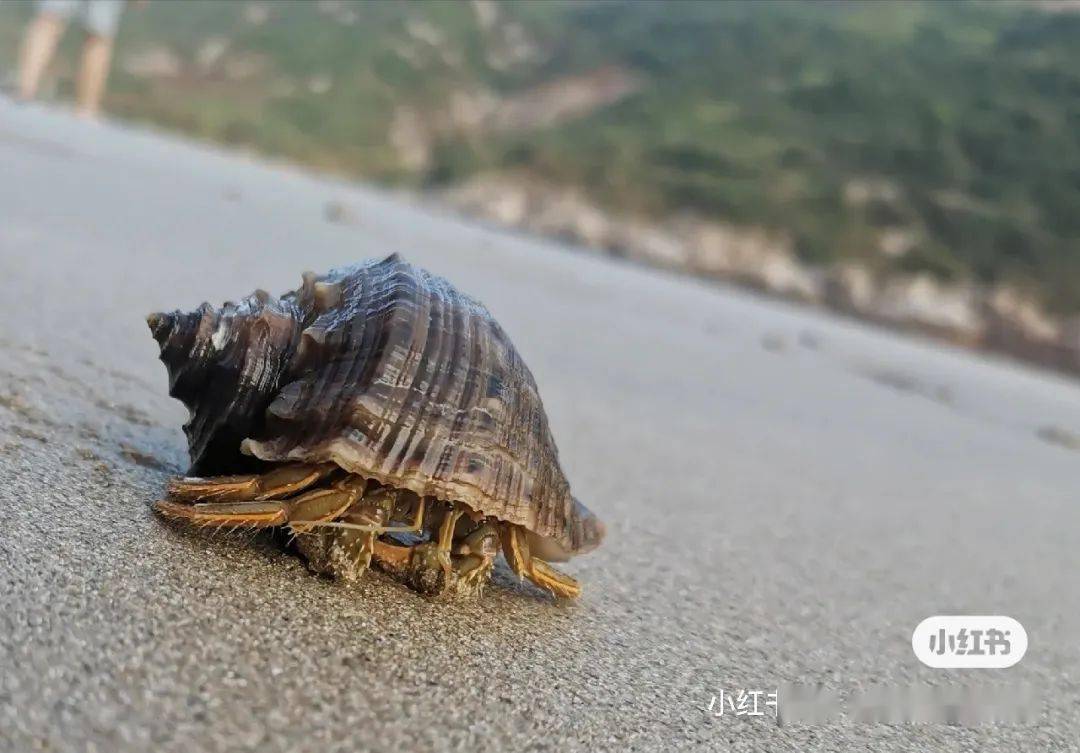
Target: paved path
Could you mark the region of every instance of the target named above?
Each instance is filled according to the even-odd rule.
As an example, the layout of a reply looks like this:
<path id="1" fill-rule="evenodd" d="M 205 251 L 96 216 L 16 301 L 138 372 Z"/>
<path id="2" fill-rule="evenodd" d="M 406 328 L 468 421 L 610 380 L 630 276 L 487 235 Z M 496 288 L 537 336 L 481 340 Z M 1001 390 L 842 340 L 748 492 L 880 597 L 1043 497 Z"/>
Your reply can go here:
<path id="1" fill-rule="evenodd" d="M 1080 387 L 1063 379 L 910 340 L 810 311 L 609 261 L 460 221 L 384 194 L 117 127 L 76 123 L 60 114 L 0 104 L 0 748 L 7 750 L 413 750 L 1070 750 L 1080 735 L 1080 588 L 1080 454 L 1067 446 L 1080 430 Z M 579 604 L 559 606 L 505 576 L 481 603 L 430 604 L 379 575 L 349 588 L 318 579 L 268 538 L 188 534 L 162 525 L 146 506 L 185 463 L 181 406 L 166 396 L 165 375 L 142 317 L 148 312 L 294 287 L 303 269 L 319 270 L 392 251 L 443 274 L 490 305 L 535 371 L 574 491 L 608 522 L 608 544 L 570 566 L 586 587 Z M 822 684 L 845 695 L 875 685 L 1030 683 L 1039 700 L 1039 721 L 1029 726 L 858 725 L 849 720 L 815 727 L 707 715 L 701 708 L 721 689 L 769 689 L 785 682 Z M 1032 646 L 1020 665 L 1005 671 L 944 673 L 919 666 L 908 643 L 915 624 L 938 613 L 1009 614 L 1027 626 Z"/>

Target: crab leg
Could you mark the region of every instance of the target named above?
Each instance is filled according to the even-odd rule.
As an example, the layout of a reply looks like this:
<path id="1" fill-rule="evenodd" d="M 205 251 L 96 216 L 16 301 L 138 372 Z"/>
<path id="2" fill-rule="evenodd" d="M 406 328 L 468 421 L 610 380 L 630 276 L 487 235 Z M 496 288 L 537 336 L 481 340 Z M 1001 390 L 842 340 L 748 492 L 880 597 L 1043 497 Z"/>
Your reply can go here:
<path id="1" fill-rule="evenodd" d="M 459 557 L 455 565 L 459 581 L 462 587 L 473 590 L 481 595 L 484 587 L 490 578 L 500 547 L 499 539 L 500 535 L 499 529 L 491 522 L 483 522 L 459 543 L 456 553 Z"/>
<path id="2" fill-rule="evenodd" d="M 378 552 L 381 543 L 377 537 L 384 533 L 395 532 L 416 532 L 422 530 L 426 500 L 416 498 L 414 518 L 411 524 L 406 526 L 392 526 L 388 524 L 396 512 L 401 493 L 395 490 L 379 489 L 354 503 L 340 515 L 340 519 L 291 521 L 291 525 L 296 531 L 299 525 L 309 526 L 300 533 L 314 528 L 326 528 L 337 529 L 334 534 L 329 554 L 334 572 L 350 580 L 359 579 L 369 566 L 373 557 L 382 562 Z M 410 553 L 412 547 L 392 547 Z"/>
<path id="3" fill-rule="evenodd" d="M 446 510 L 432 539 L 424 543 L 412 545 L 403 545 L 377 540 L 373 543 L 372 557 L 382 569 L 405 581 L 422 592 L 432 594 L 439 593 L 452 581 L 453 565 L 451 554 L 456 523 L 466 511 L 450 509 Z M 412 527 L 416 531 L 422 530 L 423 518 L 419 511 Z M 429 501 L 422 500 L 421 504 L 426 507 Z"/>
<path id="4" fill-rule="evenodd" d="M 460 509 L 452 508 L 446 512 L 439 528 L 435 554 L 442 569 L 448 578 L 452 569 L 451 554 L 455 529 L 458 521 L 465 512 Z"/>
<path id="5" fill-rule="evenodd" d="M 337 483 L 329 489 L 318 489 L 304 494 L 285 503 L 289 507 L 288 522 L 291 530 L 298 534 L 307 532 L 317 525 L 331 521 L 340 516 L 361 499 L 365 485 L 364 480 L 358 477 L 350 477 Z"/>
<path id="6" fill-rule="evenodd" d="M 340 481 L 331 488 L 316 489 L 289 500 L 267 500 L 263 501 L 190 503 L 168 499 L 155 503 L 154 508 L 158 513 L 170 518 L 183 520 L 199 526 L 238 527 L 268 527 L 288 524 L 297 532 L 305 532 L 314 524 L 332 520 L 340 515 L 359 499 L 363 492 L 364 482 L 356 476 Z"/>
<path id="7" fill-rule="evenodd" d="M 575 598 L 579 596 L 581 591 L 580 586 L 575 579 L 553 568 L 546 562 L 538 558 L 531 556 L 524 529 L 517 525 L 504 523 L 501 530 L 502 548 L 507 562 L 513 571 L 519 578 L 526 577 L 535 584 L 558 597 Z"/>
<path id="8" fill-rule="evenodd" d="M 168 482 L 167 495 L 172 501 L 183 502 L 203 501 L 236 502 L 263 500 L 283 498 L 310 487 L 330 473 L 336 467 L 332 465 L 289 464 L 279 467 L 260 475 L 226 476 L 204 478 L 196 477 L 173 478 Z"/>
<path id="9" fill-rule="evenodd" d="M 407 572 L 410 564 L 415 547 L 387 543 L 376 539 L 373 546 L 372 557 L 377 564 L 385 570 L 400 576 Z"/>
<path id="10" fill-rule="evenodd" d="M 457 523 L 464 513 L 464 510 L 453 508 L 447 511 L 440 525 L 437 541 L 439 551 L 449 554 L 452 548 L 452 541 Z"/>
<path id="11" fill-rule="evenodd" d="M 281 502 L 219 503 L 185 504 L 166 499 L 154 503 L 153 507 L 156 512 L 168 518 L 182 520 L 198 526 L 233 527 L 271 527 L 281 525 L 286 522 L 288 515 L 285 505 Z"/>
<path id="12" fill-rule="evenodd" d="M 365 499 L 353 504 L 344 514 L 344 518 L 351 526 L 333 532 L 328 554 L 332 572 L 338 577 L 352 581 L 360 579 L 370 565 L 372 553 L 379 528 L 386 522 L 386 510 L 377 504 Z M 313 522 L 311 527 L 323 527 L 323 523 Z"/>
<path id="13" fill-rule="evenodd" d="M 408 526 L 394 526 L 358 523 L 345 520 L 333 520 L 329 519 L 318 521 L 293 521 L 293 525 L 310 524 L 314 527 L 322 527 L 348 529 L 367 532 L 373 532 L 379 535 L 386 533 L 413 533 L 421 531 L 423 526 L 425 507 L 425 501 L 421 499 L 414 514 L 414 519 Z M 401 546 L 396 548 L 411 550 L 412 547 Z"/>
<path id="14" fill-rule="evenodd" d="M 389 572 L 401 575 L 408 570 L 415 547 L 388 543 L 376 538 L 372 544 L 372 559 L 381 567 Z M 415 533 L 423 530 L 424 518 L 428 500 L 424 498 L 420 498 L 416 506 L 414 518 L 409 526 L 388 526 L 381 529 L 378 533 Z"/>

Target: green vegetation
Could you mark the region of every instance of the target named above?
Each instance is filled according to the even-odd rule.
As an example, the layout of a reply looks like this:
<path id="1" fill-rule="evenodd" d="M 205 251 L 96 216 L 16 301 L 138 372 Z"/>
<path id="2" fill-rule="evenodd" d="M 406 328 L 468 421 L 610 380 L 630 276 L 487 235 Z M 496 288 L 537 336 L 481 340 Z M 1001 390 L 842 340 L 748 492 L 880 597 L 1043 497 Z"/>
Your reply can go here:
<path id="1" fill-rule="evenodd" d="M 601 204 L 646 215 L 682 211 L 788 231 L 801 257 L 820 264 L 853 257 L 875 268 L 929 271 L 940 277 L 1010 282 L 1037 291 L 1055 311 L 1080 311 L 1080 15 L 1021 3 L 544 2 L 500 4 L 492 16 L 467 3 L 154 2 L 125 16 L 110 102 L 113 112 L 371 179 L 420 186 L 444 185 L 487 170 L 510 170 L 584 188 Z M 542 85 L 604 69 L 615 69 L 634 79 L 635 89 L 617 101 L 547 123 L 499 129 L 450 117 L 454 97 L 479 93 L 502 103 Z M 390 135 L 403 108 L 415 113 L 425 157 L 410 164 Z M 26 5 L 0 5 L 0 38 L 6 53 L 30 11 Z M 180 63 L 178 70 L 146 73 L 129 64 L 133 55 L 164 48 Z M 903 252 L 882 255 L 877 245 L 886 230 L 907 238 Z M 224 45 L 215 57 L 212 39 Z"/>

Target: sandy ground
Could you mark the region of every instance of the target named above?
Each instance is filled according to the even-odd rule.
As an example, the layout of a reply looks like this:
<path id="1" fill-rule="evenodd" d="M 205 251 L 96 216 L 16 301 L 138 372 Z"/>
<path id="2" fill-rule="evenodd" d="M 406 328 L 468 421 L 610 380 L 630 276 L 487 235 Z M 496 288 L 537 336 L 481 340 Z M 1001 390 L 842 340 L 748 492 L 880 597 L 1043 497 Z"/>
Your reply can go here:
<path id="1" fill-rule="evenodd" d="M 72 121 L 61 114 L 0 103 L 0 748 L 4 750 L 855 750 L 1074 750 L 1079 736 L 1080 387 L 1061 378 L 899 337 L 822 314 L 609 261 L 461 221 L 383 194 L 148 134 Z M 165 373 L 143 319 L 147 312 L 295 287 L 300 274 L 395 251 L 442 274 L 490 305 L 535 372 L 573 489 L 608 523 L 606 546 L 568 566 L 586 587 L 578 604 L 559 605 L 501 572 L 482 602 L 433 604 L 377 574 L 350 588 L 314 576 L 271 538 L 196 534 L 163 525 L 148 509 L 168 476 L 186 466 L 182 407 L 166 395 Z M 857 724 L 849 715 L 823 725 L 778 725 L 772 718 L 712 717 L 702 709 L 719 690 L 773 690 L 784 682 L 821 684 L 845 697 L 874 686 L 1029 684 L 1037 696 L 1036 720 L 1026 725 L 969 726 Z M 942 614 L 1008 614 L 1025 624 L 1032 644 L 1021 664 L 1007 670 L 930 671 L 911 654 L 910 632 L 923 617 Z"/>

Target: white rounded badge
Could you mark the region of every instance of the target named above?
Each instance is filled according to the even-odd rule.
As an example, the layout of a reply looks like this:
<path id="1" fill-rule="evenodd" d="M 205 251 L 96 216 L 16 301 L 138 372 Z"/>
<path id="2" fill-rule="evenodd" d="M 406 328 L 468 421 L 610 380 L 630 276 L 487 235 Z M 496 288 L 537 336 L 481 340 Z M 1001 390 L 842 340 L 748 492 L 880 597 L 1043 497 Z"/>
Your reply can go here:
<path id="1" fill-rule="evenodd" d="M 918 659 L 928 666 L 936 668 L 1005 668 L 1018 663 L 1027 651 L 1028 637 L 1025 628 L 1016 620 L 1006 616 L 985 616 L 939 615 L 923 619 L 912 633 L 912 648 Z"/>

